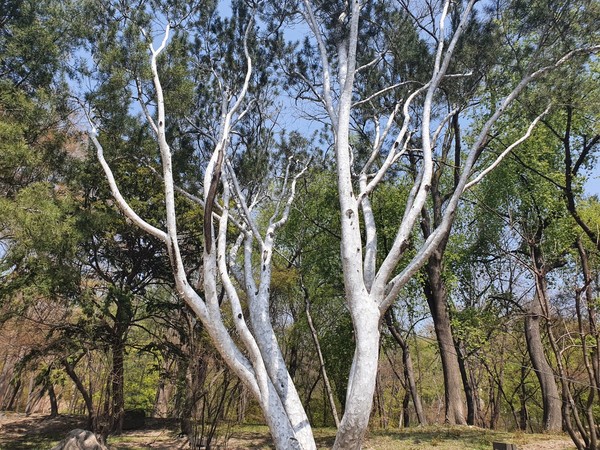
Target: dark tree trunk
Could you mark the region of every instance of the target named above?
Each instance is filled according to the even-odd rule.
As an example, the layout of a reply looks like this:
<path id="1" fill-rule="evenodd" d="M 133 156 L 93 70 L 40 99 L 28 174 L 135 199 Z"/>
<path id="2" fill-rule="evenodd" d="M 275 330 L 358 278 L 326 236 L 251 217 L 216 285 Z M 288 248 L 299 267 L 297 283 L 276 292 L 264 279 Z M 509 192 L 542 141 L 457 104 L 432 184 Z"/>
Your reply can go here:
<path id="1" fill-rule="evenodd" d="M 542 394 L 543 404 L 543 426 L 546 431 L 560 431 L 562 426 L 561 409 L 561 400 L 552 368 L 546 358 L 540 330 L 541 310 L 540 300 L 536 297 L 532 302 L 525 318 L 525 334 L 527 343 L 527 347 L 533 368 L 539 381 Z"/>
<path id="2" fill-rule="evenodd" d="M 493 430 L 497 429 L 498 421 L 500 416 L 501 408 L 501 388 L 492 386 L 490 388 L 490 416 L 489 429 Z"/>
<path id="3" fill-rule="evenodd" d="M 58 403 L 56 395 L 53 384 L 50 380 L 47 381 L 47 385 L 46 387 L 50 402 L 51 409 L 50 416 L 52 418 L 57 417 L 59 413 L 58 408 Z"/>
<path id="4" fill-rule="evenodd" d="M 490 380 L 490 409 L 491 413 L 490 416 L 489 429 L 495 430 L 497 427 L 501 412 L 501 407 L 503 387 L 502 385 L 504 376 L 504 369 L 503 358 L 501 358 L 500 363 L 500 368 L 498 374 L 498 379 L 494 381 L 492 380 L 491 373 L 489 378 Z"/>
<path id="5" fill-rule="evenodd" d="M 416 384 L 413 365 L 409 347 L 406 341 L 395 323 L 390 311 L 387 311 L 385 315 L 385 319 L 387 326 L 395 340 L 402 349 L 403 367 L 407 395 L 409 394 L 412 398 L 418 423 L 421 425 L 426 425 L 426 420 L 421 401 Z M 408 406 L 403 403 L 403 414 L 406 427 L 409 421 Z"/>
<path id="6" fill-rule="evenodd" d="M 439 251 L 431 257 L 426 266 L 427 277 L 424 282 L 424 290 L 432 317 L 437 340 L 439 346 L 443 372 L 445 391 L 445 422 L 449 424 L 467 424 L 463 401 L 463 389 L 460 368 L 452 332 L 446 290 L 442 277 L 441 251 Z"/>
<path id="7" fill-rule="evenodd" d="M 298 368 L 298 346 L 296 342 L 293 342 L 289 344 L 290 346 L 290 351 L 288 361 L 288 371 L 291 378 L 295 379 L 296 372 Z"/>
<path id="8" fill-rule="evenodd" d="M 527 430 L 528 417 L 526 397 L 526 369 L 525 365 L 522 365 L 521 370 L 521 375 L 519 395 L 520 404 L 519 417 L 519 426 L 520 430 L 525 431 Z"/>
<path id="9" fill-rule="evenodd" d="M 14 384 L 12 394 L 8 402 L 4 408 L 5 410 L 10 411 L 14 411 L 15 409 L 15 404 L 21 389 L 22 381 L 21 383 L 21 378 L 18 378 L 16 382 Z"/>
<path id="10" fill-rule="evenodd" d="M 598 381 L 599 375 L 597 361 L 599 338 L 596 322 L 596 307 L 597 301 L 592 291 L 592 281 L 593 281 L 588 254 L 584 246 L 581 238 L 578 238 L 576 244 L 580 258 L 581 267 L 584 278 L 584 288 L 576 293 L 576 308 L 578 320 L 578 326 L 582 343 L 583 360 L 588 374 L 588 381 L 590 388 L 586 405 L 586 413 L 587 425 L 586 429 L 589 434 L 589 442 L 591 448 L 598 448 L 599 435 L 598 437 L 597 419 L 594 413 L 594 408 L 597 403 L 596 397 L 598 394 L 599 386 Z M 587 341 L 588 336 L 592 338 L 594 344 L 589 348 Z M 584 323 L 584 316 L 588 316 L 587 331 Z M 582 304 L 581 294 L 584 294 L 586 309 Z M 565 416 L 565 423 L 570 424 L 570 418 Z"/>
<path id="11" fill-rule="evenodd" d="M 97 428 L 97 423 L 94 411 L 92 399 L 90 394 L 83 384 L 81 380 L 74 370 L 73 366 L 65 359 L 61 361 L 68 375 L 74 383 L 81 394 L 84 400 L 85 405 L 88 412 L 88 419 L 86 428 L 94 432 L 100 431 Z"/>
<path id="12" fill-rule="evenodd" d="M 122 335 L 115 336 L 115 341 L 112 350 L 111 387 L 112 396 L 110 422 L 112 434 L 120 434 L 123 428 L 124 408 L 124 344 Z"/>
<path id="13" fill-rule="evenodd" d="M 131 293 L 125 290 L 115 290 L 114 294 L 114 301 L 117 307 L 112 333 L 111 349 L 112 355 L 112 364 L 110 378 L 110 390 L 111 396 L 110 400 L 109 427 L 108 431 L 112 434 L 118 434 L 122 433 L 124 416 L 124 360 L 127 332 L 131 324 L 133 314 L 132 309 L 132 298 Z"/>
<path id="14" fill-rule="evenodd" d="M 405 390 L 405 393 L 403 397 L 402 408 L 402 413 L 403 427 L 406 428 L 410 426 L 410 410 L 409 412 L 410 395 L 409 390 Z"/>
<path id="15" fill-rule="evenodd" d="M 476 425 L 476 420 L 478 407 L 475 392 L 470 380 L 468 372 L 467 364 L 464 358 L 462 350 L 460 348 L 461 343 L 457 343 L 455 346 L 458 357 L 458 361 L 460 369 L 460 373 L 466 399 L 467 409 L 467 425 Z"/>
<path id="16" fill-rule="evenodd" d="M 432 317 L 440 352 L 444 380 L 445 396 L 445 422 L 449 424 L 466 424 L 464 405 L 464 395 L 459 363 L 451 326 L 446 286 L 442 276 L 443 268 L 443 257 L 449 237 L 450 229 L 441 239 L 437 248 L 424 267 L 426 276 L 423 285 L 424 291 Z M 449 166 L 446 162 L 453 142 L 448 141 L 445 145 L 441 162 L 434 171 L 431 181 L 431 196 L 432 202 L 430 211 L 427 207 L 422 209 L 420 225 L 424 239 L 430 238 L 433 228 L 440 226 L 443 215 L 443 206 L 451 196 L 451 191 L 445 195 L 441 192 L 443 171 Z M 455 113 L 452 119 L 452 125 L 454 133 L 454 190 L 459 180 L 461 153 L 461 145 L 459 119 L 459 114 Z M 416 171 L 416 160 L 411 155 L 411 164 Z"/>

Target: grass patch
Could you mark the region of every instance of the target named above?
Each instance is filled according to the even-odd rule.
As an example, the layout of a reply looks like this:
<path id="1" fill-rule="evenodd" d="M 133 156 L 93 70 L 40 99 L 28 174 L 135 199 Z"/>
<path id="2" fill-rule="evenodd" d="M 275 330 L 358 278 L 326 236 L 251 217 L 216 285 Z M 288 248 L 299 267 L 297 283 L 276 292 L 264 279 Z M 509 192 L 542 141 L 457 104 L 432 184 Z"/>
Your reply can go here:
<path id="1" fill-rule="evenodd" d="M 516 443 L 522 450 L 565 450 L 574 448 L 565 434 L 528 434 L 521 432 L 496 431 L 466 426 L 428 426 L 394 430 L 371 429 L 368 433 L 363 448 L 369 450 L 491 450 L 493 442 Z M 0 428 L 0 450 L 46 450 L 52 448 L 73 428 L 82 428 L 80 418 L 64 416 L 56 419 L 49 419 L 45 417 L 22 417 L 17 420 L 4 423 Z M 176 421 L 163 421 L 152 418 L 146 429 L 124 432 L 121 436 L 109 436 L 108 443 L 113 450 L 140 450 L 151 448 L 158 450 L 169 450 L 185 448 L 187 439 L 178 437 L 178 429 Z M 216 448 L 234 450 L 268 450 L 273 449 L 272 441 L 267 427 L 263 425 L 241 425 L 243 426 L 224 427 L 217 431 Z M 317 428 L 313 430 L 318 449 L 330 449 L 334 443 L 336 430 L 332 428 Z M 224 437 L 229 437 L 225 446 Z"/>
<path id="2" fill-rule="evenodd" d="M 0 450 L 35 450 L 50 449 L 54 447 L 64 436 L 57 437 L 37 436 L 31 436 L 30 438 L 17 440 L 12 442 L 6 442 L 0 441 Z"/>

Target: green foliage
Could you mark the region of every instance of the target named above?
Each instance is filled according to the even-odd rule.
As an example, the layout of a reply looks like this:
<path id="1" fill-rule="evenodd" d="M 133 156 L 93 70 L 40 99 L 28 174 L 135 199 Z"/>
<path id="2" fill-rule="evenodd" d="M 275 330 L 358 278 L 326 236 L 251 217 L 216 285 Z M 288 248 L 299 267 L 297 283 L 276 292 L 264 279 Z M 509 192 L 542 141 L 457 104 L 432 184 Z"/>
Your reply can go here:
<path id="1" fill-rule="evenodd" d="M 148 415 L 153 411 L 156 398 L 156 394 L 160 373 L 155 368 L 156 361 L 151 355 L 134 352 L 131 352 L 126 359 L 125 368 L 125 381 L 124 385 L 125 397 L 125 409 L 144 409 Z"/>
<path id="2" fill-rule="evenodd" d="M 2 2 L 2 26 L 0 30 L 0 77 L 5 80 L 10 80 L 13 84 L 31 95 L 40 89 L 49 89 L 57 80 L 56 75 L 64 69 L 63 63 L 73 43 L 73 35 L 70 31 L 70 23 L 64 19 L 73 13 L 74 7 L 71 1 L 59 2 L 48 0 L 37 1 L 15 0 L 7 0 Z"/>
<path id="3" fill-rule="evenodd" d="M 4 227 L 10 230 L 10 240 L 18 244 L 10 247 L 4 259 L 5 270 L 10 270 L 9 278 L 20 277 L 29 279 L 29 284 L 35 286 L 42 295 L 52 295 L 58 291 L 75 292 L 78 281 L 78 275 L 72 263 L 78 241 L 79 235 L 75 227 L 75 220 L 73 216 L 73 203 L 69 196 L 53 188 L 48 183 L 34 183 L 21 190 L 13 201 L 0 200 L 0 207 L 8 213 L 3 218 Z M 18 284 L 24 283 L 22 278 Z"/>
<path id="4" fill-rule="evenodd" d="M 323 332 L 321 339 L 321 345 L 326 363 L 326 367 L 328 375 L 333 383 L 333 389 L 338 401 L 342 406 L 345 405 L 348 376 L 350 369 L 354 352 L 354 335 L 351 321 L 349 315 L 345 314 L 340 316 L 333 324 L 333 327 Z"/>

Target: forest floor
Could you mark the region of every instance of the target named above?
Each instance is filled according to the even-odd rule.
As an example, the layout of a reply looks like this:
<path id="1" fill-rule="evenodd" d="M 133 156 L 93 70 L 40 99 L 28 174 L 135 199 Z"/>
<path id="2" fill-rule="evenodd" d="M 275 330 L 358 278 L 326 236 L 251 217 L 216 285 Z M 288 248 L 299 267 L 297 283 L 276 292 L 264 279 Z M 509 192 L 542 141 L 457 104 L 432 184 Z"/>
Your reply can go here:
<path id="1" fill-rule="evenodd" d="M 517 444 L 519 450 L 570 450 L 576 448 L 566 435 L 556 434 L 531 434 L 494 431 L 473 427 L 453 427 L 429 426 L 390 431 L 372 430 L 368 435 L 367 440 L 363 448 L 367 450 L 422 450 L 426 449 L 443 450 L 492 450 L 492 442 L 503 442 Z M 0 450 L 49 450 L 71 430 L 75 428 L 83 428 L 85 421 L 80 417 L 63 415 L 53 419 L 40 415 L 26 416 L 22 414 L 0 412 Z M 190 449 L 187 438 L 178 437 L 177 423 L 172 420 L 148 419 L 144 429 L 124 432 L 122 435 L 109 438 L 109 447 L 114 450 L 135 450 L 144 449 L 165 450 Z M 226 430 L 222 430 L 215 449 L 241 450 L 245 449 L 264 450 L 272 448 L 267 427 L 261 426 L 237 426 Z M 319 448 L 330 448 L 333 443 L 335 429 L 316 429 L 315 434 Z M 228 437 L 225 445 L 223 434 Z"/>

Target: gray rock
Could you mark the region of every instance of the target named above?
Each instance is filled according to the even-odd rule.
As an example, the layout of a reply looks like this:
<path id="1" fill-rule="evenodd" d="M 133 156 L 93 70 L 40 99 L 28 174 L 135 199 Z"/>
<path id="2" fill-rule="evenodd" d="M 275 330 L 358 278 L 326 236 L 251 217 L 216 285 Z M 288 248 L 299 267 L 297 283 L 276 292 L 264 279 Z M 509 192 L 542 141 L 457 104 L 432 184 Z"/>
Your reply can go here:
<path id="1" fill-rule="evenodd" d="M 67 434 L 66 438 L 61 441 L 58 445 L 52 448 L 52 450 L 109 450 L 108 447 L 100 442 L 95 434 L 90 431 L 79 429 L 75 429 Z"/>

